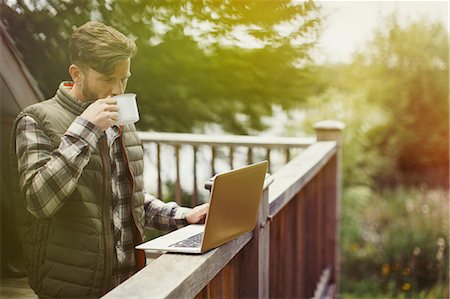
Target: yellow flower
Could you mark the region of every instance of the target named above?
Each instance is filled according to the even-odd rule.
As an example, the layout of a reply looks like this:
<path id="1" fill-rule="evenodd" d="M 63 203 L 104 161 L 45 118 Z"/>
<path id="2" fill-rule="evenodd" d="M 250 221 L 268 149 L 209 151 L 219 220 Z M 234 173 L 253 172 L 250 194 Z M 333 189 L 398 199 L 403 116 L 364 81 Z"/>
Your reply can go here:
<path id="1" fill-rule="evenodd" d="M 409 283 L 403 283 L 402 288 L 403 291 L 409 291 L 411 288 L 411 284 Z"/>
<path id="2" fill-rule="evenodd" d="M 386 276 L 387 275 L 390 273 L 390 265 L 388 264 L 383 264 L 382 269 L 382 274 Z"/>
<path id="3" fill-rule="evenodd" d="M 351 248 L 353 252 L 357 252 L 360 248 L 360 247 L 359 243 L 354 242 L 354 243 L 351 244 Z"/>
<path id="4" fill-rule="evenodd" d="M 405 276 L 409 275 L 411 271 L 409 267 L 405 268 L 403 271 L 403 275 Z"/>

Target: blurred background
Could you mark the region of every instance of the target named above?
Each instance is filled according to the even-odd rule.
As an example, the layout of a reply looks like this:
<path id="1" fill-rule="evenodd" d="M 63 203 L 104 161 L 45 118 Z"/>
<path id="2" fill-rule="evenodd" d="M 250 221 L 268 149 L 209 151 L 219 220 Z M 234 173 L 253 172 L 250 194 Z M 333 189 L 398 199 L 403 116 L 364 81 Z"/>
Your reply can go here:
<path id="1" fill-rule="evenodd" d="M 138 52 L 132 63 L 132 76 L 127 89 L 138 94 L 141 119 L 137 124 L 139 130 L 276 136 L 313 136 L 313 123 L 326 118 L 345 122 L 343 153 L 343 188 L 341 214 L 341 294 L 343 298 L 446 298 L 449 294 L 449 136 L 448 1 L 384 1 L 380 2 L 352 1 L 225 1 L 207 0 L 185 1 L 93 0 L 68 1 L 44 0 L 10 1 L 0 1 L 1 22 L 14 41 L 45 99 L 53 96 L 60 81 L 69 79 L 68 39 L 73 29 L 89 20 L 97 20 L 112 26 L 136 40 Z M 6 234 L 2 224 L 2 244 Z"/>

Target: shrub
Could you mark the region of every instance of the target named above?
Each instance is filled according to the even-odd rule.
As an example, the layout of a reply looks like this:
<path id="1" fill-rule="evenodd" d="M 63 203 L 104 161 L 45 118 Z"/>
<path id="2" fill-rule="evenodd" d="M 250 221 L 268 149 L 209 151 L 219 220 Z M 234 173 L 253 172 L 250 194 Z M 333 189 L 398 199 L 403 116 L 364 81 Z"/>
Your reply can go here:
<path id="1" fill-rule="evenodd" d="M 448 236 L 449 222 L 448 193 L 440 190 L 412 189 L 400 188 L 375 192 L 370 188 L 358 186 L 347 188 L 344 193 L 342 207 L 341 248 L 341 261 L 342 265 L 341 288 L 342 294 L 351 293 L 357 295 L 380 295 L 394 297 L 406 297 L 439 298 L 448 297 L 448 288 L 446 283 L 448 279 Z"/>

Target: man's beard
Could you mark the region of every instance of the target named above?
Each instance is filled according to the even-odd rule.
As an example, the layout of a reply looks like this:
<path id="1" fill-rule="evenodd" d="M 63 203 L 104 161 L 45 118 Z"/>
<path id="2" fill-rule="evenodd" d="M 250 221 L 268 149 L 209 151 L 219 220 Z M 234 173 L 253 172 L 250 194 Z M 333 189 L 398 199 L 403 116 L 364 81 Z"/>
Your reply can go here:
<path id="1" fill-rule="evenodd" d="M 88 85 L 88 81 L 86 77 L 83 82 L 82 90 L 81 91 L 84 98 L 88 101 L 95 101 L 99 99 L 100 98 L 96 93 L 91 91 Z"/>

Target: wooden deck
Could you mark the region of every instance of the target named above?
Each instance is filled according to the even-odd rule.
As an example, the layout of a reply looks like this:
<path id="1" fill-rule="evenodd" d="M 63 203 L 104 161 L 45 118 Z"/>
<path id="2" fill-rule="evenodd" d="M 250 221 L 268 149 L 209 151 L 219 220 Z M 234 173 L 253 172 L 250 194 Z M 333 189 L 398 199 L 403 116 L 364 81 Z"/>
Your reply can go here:
<path id="1" fill-rule="evenodd" d="M 28 299 L 36 299 L 38 298 L 33 291 L 28 285 L 27 278 L 1 278 L 0 287 L 0 298 L 5 299 L 15 299 L 19 298 Z"/>

